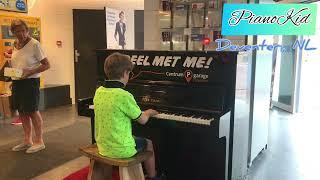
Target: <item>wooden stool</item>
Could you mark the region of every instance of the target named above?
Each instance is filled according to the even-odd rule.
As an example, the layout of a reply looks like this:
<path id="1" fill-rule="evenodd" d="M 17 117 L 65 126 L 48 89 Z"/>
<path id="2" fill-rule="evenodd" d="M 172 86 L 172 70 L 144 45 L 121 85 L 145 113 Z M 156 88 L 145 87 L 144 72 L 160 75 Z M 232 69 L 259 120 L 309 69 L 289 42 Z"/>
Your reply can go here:
<path id="1" fill-rule="evenodd" d="M 80 148 L 80 151 L 86 156 L 90 158 L 90 169 L 88 177 L 88 180 L 101 180 L 99 179 L 108 180 L 112 180 L 112 167 L 115 166 L 119 167 L 120 180 L 145 180 L 141 163 L 151 157 L 152 152 L 148 151 L 141 152 L 134 156 L 129 158 L 122 159 L 118 159 L 110 158 L 103 156 L 98 153 L 98 149 L 96 145 L 91 145 L 91 146 Z"/>

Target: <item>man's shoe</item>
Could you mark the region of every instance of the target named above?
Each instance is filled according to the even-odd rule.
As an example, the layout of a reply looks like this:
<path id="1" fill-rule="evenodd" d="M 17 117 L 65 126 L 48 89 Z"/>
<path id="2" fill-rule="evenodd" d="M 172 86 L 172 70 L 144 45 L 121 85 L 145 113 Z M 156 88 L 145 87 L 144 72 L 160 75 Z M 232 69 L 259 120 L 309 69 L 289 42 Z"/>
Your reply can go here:
<path id="1" fill-rule="evenodd" d="M 31 145 L 33 144 L 28 144 L 22 143 L 12 148 L 12 151 L 20 151 L 25 150 L 33 146 Z"/>
<path id="2" fill-rule="evenodd" d="M 37 145 L 32 145 L 31 147 L 27 149 L 26 153 L 34 153 L 39 151 L 45 149 L 45 145 L 43 144 L 35 144 Z"/>

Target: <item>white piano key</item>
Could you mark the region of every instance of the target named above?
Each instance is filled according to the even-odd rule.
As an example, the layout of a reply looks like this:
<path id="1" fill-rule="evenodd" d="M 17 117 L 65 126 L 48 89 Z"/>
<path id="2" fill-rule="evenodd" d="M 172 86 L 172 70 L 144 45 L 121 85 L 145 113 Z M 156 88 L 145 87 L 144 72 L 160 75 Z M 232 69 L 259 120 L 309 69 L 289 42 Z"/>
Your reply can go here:
<path id="1" fill-rule="evenodd" d="M 179 116 L 171 114 L 163 113 L 161 113 L 156 115 L 153 117 L 160 119 L 170 120 L 184 122 L 197 124 L 206 125 L 210 125 L 211 121 L 215 120 L 213 119 L 215 118 L 209 119 L 198 118 L 190 117 L 180 116 L 179 114 Z"/>
<path id="2" fill-rule="evenodd" d="M 215 119 L 213 118 L 209 119 L 205 119 L 201 117 L 199 118 L 194 117 L 196 116 L 187 116 L 177 115 L 166 113 L 160 113 L 158 114 L 152 117 L 154 117 L 160 119 L 170 120 L 182 122 L 197 124 L 206 125 L 210 125 L 210 123 Z M 94 109 L 94 105 L 90 105 L 89 108 L 90 109 Z"/>

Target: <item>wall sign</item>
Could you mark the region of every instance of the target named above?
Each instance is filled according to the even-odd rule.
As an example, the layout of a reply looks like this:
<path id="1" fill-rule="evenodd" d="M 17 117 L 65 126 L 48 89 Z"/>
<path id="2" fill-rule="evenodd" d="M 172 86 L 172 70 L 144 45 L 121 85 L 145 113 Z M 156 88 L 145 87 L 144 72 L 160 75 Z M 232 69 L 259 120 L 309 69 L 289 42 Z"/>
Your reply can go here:
<path id="1" fill-rule="evenodd" d="M 27 1 L 28 0 L 0 0 L 0 10 L 11 11 L 27 13 L 28 12 Z"/>
<path id="2" fill-rule="evenodd" d="M 205 52 L 199 51 L 156 51 L 114 50 L 98 50 L 98 59 L 97 66 L 99 75 L 104 75 L 104 64 L 106 57 L 115 52 L 119 52 L 130 56 L 131 62 L 134 64 L 133 75 L 130 80 L 164 81 L 168 81 L 191 84 L 208 83 L 213 82 L 218 83 L 228 81 L 236 66 L 236 62 L 237 52 L 229 52 L 225 51 L 223 52 L 209 51 Z M 99 79 L 104 79 L 104 77 L 99 77 Z"/>
<path id="3" fill-rule="evenodd" d="M 237 35 L 314 35 L 315 31 L 317 14 L 317 5 L 315 4 L 246 4 L 225 4 L 223 10 L 222 35 L 230 36 Z"/>

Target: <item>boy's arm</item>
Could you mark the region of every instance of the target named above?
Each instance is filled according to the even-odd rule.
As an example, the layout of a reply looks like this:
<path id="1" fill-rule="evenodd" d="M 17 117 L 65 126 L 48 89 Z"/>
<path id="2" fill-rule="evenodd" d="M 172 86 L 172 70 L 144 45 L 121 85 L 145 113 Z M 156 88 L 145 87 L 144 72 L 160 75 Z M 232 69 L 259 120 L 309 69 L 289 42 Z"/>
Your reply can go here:
<path id="1" fill-rule="evenodd" d="M 152 109 L 149 109 L 143 112 L 142 113 L 138 120 L 137 121 L 141 124 L 143 125 L 147 123 L 150 117 L 151 117 L 158 114 L 158 112 Z"/>
<path id="2" fill-rule="evenodd" d="M 132 94 L 128 93 L 125 95 L 121 96 L 119 104 L 120 105 L 119 107 L 122 112 L 127 116 L 134 121 L 136 121 L 141 124 L 146 124 L 151 116 L 158 114 L 158 112 L 152 109 L 149 109 L 143 112 L 142 112 L 140 108 L 137 104 Z"/>

